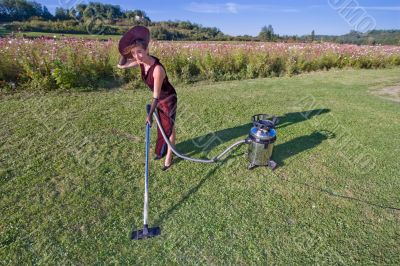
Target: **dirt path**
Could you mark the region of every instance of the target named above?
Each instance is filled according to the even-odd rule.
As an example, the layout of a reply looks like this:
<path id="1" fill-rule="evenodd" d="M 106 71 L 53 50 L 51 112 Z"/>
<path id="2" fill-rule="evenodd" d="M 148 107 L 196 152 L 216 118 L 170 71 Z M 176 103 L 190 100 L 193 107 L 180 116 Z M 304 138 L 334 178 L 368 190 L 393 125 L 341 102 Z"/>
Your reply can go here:
<path id="1" fill-rule="evenodd" d="M 372 93 L 375 95 L 377 95 L 386 99 L 392 100 L 393 101 L 400 102 L 400 85 L 396 86 L 394 86 L 383 88 L 384 89 L 374 90 Z"/>

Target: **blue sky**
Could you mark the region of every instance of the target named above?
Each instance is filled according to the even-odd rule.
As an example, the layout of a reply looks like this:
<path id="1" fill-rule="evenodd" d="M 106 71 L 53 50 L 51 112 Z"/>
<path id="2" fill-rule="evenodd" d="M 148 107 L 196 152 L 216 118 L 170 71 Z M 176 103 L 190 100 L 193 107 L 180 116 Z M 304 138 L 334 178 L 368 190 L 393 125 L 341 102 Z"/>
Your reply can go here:
<path id="1" fill-rule="evenodd" d="M 123 10 L 134 9 L 144 10 L 153 21 L 176 20 L 188 20 L 206 26 L 219 28 L 222 32 L 232 35 L 257 35 L 263 26 L 271 24 L 275 32 L 281 35 L 290 35 L 295 34 L 299 35 L 308 34 L 313 30 L 318 34 L 328 34 L 337 35 L 347 33 L 353 29 L 363 31 L 374 29 L 400 29 L 400 0 L 297 0 L 266 1 L 254 0 L 199 1 L 159 0 L 153 1 L 149 0 L 139 1 L 117 0 L 113 1 L 105 0 L 94 0 L 115 5 L 120 5 Z M 73 6 L 77 3 L 89 1 L 71 0 L 36 0 L 41 4 L 46 5 L 53 14 L 56 6 L 63 7 Z"/>

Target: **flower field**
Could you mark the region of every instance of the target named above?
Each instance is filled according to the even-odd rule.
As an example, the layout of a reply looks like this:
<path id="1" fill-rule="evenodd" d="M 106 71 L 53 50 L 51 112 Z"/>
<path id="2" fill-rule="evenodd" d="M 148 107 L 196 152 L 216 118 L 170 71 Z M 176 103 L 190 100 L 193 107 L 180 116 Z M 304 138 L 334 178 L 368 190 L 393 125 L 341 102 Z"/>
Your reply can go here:
<path id="1" fill-rule="evenodd" d="M 400 66 L 400 46 L 369 46 L 343 45 L 327 43 L 267 43 L 257 42 L 253 43 L 245 42 L 240 43 L 226 42 L 152 42 L 150 49 L 150 53 L 158 57 L 166 68 L 169 78 L 174 81 L 187 83 L 204 80 L 210 80 L 215 81 L 248 79 L 292 75 L 313 71 L 347 67 L 367 69 Z M 118 60 L 117 40 L 101 41 L 77 39 L 62 39 L 40 38 L 36 39 L 10 38 L 0 38 L 0 88 L 4 90 L 25 89 L 53 90 L 62 89 L 95 89 L 99 87 L 105 87 L 108 81 L 118 84 L 130 82 L 135 85 L 140 78 L 136 70 L 121 70 L 116 67 Z"/>

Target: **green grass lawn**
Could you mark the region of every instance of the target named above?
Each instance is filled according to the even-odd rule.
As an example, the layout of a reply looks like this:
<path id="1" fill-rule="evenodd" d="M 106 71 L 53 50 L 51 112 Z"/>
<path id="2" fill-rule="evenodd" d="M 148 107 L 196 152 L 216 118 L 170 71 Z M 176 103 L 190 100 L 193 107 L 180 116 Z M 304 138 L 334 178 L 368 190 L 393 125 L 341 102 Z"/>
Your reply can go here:
<path id="1" fill-rule="evenodd" d="M 400 163 L 400 103 L 376 96 L 372 91 L 400 83 L 400 68 L 381 70 L 349 70 L 313 73 L 291 77 L 225 82 L 178 87 L 177 149 L 196 157 L 213 157 L 235 141 L 245 138 L 251 126 L 250 119 L 253 114 L 269 113 L 281 116 L 273 157 L 281 166 L 273 172 L 265 167 L 247 170 L 246 145 L 236 149 L 221 164 L 198 164 L 175 159 L 175 164 L 169 171 L 161 172 L 162 162 L 150 160 L 150 226 L 159 225 L 163 233 L 160 237 L 143 241 L 130 241 L 131 230 L 142 228 L 144 159 L 145 105 L 151 98 L 149 91 L 117 89 L 110 91 L 33 94 L 23 93 L 1 96 L 0 101 L 0 212 L 0 263 L 4 265 L 29 264 L 185 264 L 304 264 L 362 264 L 400 264 Z M 152 155 L 156 131 L 155 125 L 152 129 Z"/>
<path id="2" fill-rule="evenodd" d="M 4 27 L 0 25 L 0 37 L 4 37 L 9 33 Z"/>

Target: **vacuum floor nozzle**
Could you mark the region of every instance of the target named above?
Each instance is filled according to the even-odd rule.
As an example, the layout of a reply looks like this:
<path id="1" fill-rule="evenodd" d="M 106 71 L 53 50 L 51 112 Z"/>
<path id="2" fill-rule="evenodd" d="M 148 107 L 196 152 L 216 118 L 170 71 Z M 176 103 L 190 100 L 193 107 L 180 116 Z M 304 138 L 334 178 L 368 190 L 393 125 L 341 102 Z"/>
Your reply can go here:
<path id="1" fill-rule="evenodd" d="M 148 225 L 144 225 L 144 228 L 141 230 L 133 231 L 131 237 L 132 240 L 139 240 L 143 239 L 150 238 L 157 236 L 161 234 L 161 231 L 160 227 L 156 227 L 148 228 Z"/>

